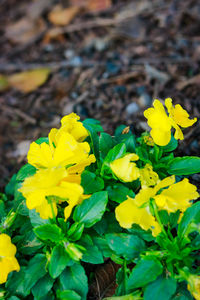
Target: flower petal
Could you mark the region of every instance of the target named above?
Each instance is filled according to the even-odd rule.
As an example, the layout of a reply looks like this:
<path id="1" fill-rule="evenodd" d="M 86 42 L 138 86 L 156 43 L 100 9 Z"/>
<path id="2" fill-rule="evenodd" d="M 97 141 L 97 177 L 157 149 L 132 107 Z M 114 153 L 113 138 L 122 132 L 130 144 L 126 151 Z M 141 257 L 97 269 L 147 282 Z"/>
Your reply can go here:
<path id="1" fill-rule="evenodd" d="M 121 180 L 125 182 L 130 182 L 136 180 L 140 175 L 139 170 L 134 162 L 131 162 L 139 159 L 139 157 L 135 154 L 134 153 L 132 154 L 128 154 L 121 158 L 117 159 L 110 163 L 110 165 L 111 169 L 116 176 Z"/>
<path id="2" fill-rule="evenodd" d="M 157 128 L 153 128 L 150 132 L 151 135 L 155 143 L 156 144 L 160 146 L 165 146 L 170 142 L 171 138 L 171 130 L 165 131 L 161 130 L 163 129 Z"/>

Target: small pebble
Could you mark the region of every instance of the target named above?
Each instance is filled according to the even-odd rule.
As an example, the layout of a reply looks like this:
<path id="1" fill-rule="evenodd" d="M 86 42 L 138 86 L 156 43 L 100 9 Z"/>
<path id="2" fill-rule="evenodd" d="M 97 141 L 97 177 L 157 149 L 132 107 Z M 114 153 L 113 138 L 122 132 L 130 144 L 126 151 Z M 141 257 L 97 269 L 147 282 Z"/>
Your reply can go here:
<path id="1" fill-rule="evenodd" d="M 143 108 L 147 106 L 150 106 L 152 103 L 152 99 L 149 94 L 145 93 L 143 93 L 139 98 L 139 105 Z"/>
<path id="2" fill-rule="evenodd" d="M 133 114 L 139 111 L 139 107 L 137 103 L 133 102 L 134 103 L 130 103 L 126 108 L 126 113 L 129 115 Z"/>
<path id="3" fill-rule="evenodd" d="M 72 59 L 70 58 L 74 57 L 74 51 L 72 49 L 68 49 L 64 51 L 64 54 L 65 58 Z"/>

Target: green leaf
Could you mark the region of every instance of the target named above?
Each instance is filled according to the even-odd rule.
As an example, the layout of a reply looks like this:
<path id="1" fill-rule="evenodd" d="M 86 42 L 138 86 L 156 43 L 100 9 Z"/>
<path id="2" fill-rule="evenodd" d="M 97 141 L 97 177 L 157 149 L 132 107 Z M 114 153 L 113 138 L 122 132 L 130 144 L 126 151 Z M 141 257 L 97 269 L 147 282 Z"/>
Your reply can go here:
<path id="1" fill-rule="evenodd" d="M 36 212 L 35 209 L 31 209 L 33 210 L 29 210 L 29 213 L 30 221 L 33 227 L 35 227 L 46 224 L 50 224 L 50 220 L 42 219 L 39 214 L 39 213 Z"/>
<path id="2" fill-rule="evenodd" d="M 86 250 L 83 255 L 82 260 L 82 261 L 93 264 L 100 264 L 104 262 L 103 256 L 96 245 L 94 245 L 92 238 L 91 239 L 90 235 L 85 234 L 81 239 L 79 242 L 79 244 L 85 248 Z"/>
<path id="3" fill-rule="evenodd" d="M 41 137 L 34 142 L 38 144 L 39 144 L 39 145 L 43 143 L 49 144 L 49 140 L 48 137 Z"/>
<path id="4" fill-rule="evenodd" d="M 18 175 L 14 174 L 11 178 L 7 185 L 5 187 L 5 191 L 6 195 L 10 195 L 13 196 L 15 191 L 16 180 L 16 176 Z"/>
<path id="5" fill-rule="evenodd" d="M 104 257 L 109 257 L 111 256 L 113 252 L 112 251 L 108 246 L 108 244 L 105 238 L 104 237 L 94 236 L 92 238 L 94 243 L 103 254 Z"/>
<path id="6" fill-rule="evenodd" d="M 104 161 L 104 163 L 109 163 L 117 159 L 122 157 L 126 152 L 126 148 L 125 144 L 121 143 L 122 144 L 119 144 L 112 148 L 108 153 Z"/>
<path id="7" fill-rule="evenodd" d="M 82 300 L 86 300 L 86 296 L 88 291 L 88 280 L 83 267 L 79 264 L 74 264 L 73 266 L 69 267 L 66 268 L 62 273 L 60 277 L 60 283 L 63 290 L 73 290 L 80 295 Z"/>
<path id="8" fill-rule="evenodd" d="M 109 186 L 105 189 L 108 191 L 108 195 L 109 199 L 115 202 L 120 203 L 127 199 L 127 195 L 133 198 L 135 197 L 135 193 L 124 185 L 120 183 L 117 183 L 111 186 Z"/>
<path id="9" fill-rule="evenodd" d="M 39 299 L 46 295 L 50 291 L 53 286 L 54 280 L 47 274 L 37 282 L 31 290 L 34 297 L 34 299 Z"/>
<path id="10" fill-rule="evenodd" d="M 170 142 L 165 146 L 162 146 L 161 149 L 165 152 L 169 152 L 173 151 L 177 148 L 178 144 L 178 142 L 174 137 L 172 134 Z"/>
<path id="11" fill-rule="evenodd" d="M 145 147 L 140 147 L 140 146 L 136 148 L 136 152 L 140 159 L 142 161 L 146 163 L 150 163 L 151 165 L 151 162 L 149 158 L 149 154 L 147 150 L 148 149 L 143 148 Z"/>
<path id="12" fill-rule="evenodd" d="M 77 223 L 73 223 L 75 224 L 72 224 L 70 228 L 68 229 L 67 233 L 67 237 L 68 237 L 70 241 L 76 241 L 80 239 L 84 230 L 84 224 Z"/>
<path id="13" fill-rule="evenodd" d="M 135 136 L 130 132 L 127 134 L 123 134 L 117 137 L 115 137 L 115 139 L 117 142 L 118 143 L 124 143 L 126 146 L 127 153 L 128 152 L 134 153 L 136 149 L 136 143 Z"/>
<path id="14" fill-rule="evenodd" d="M 140 300 L 142 299 L 140 293 L 131 293 L 131 294 L 123 296 L 119 296 L 113 297 L 104 298 L 103 300 Z"/>
<path id="15" fill-rule="evenodd" d="M 197 202 L 194 204 L 185 211 L 183 216 L 179 224 L 178 229 L 178 235 L 179 237 L 183 237 L 184 235 L 188 235 L 191 231 L 192 228 L 190 227 L 194 224 L 196 224 L 200 223 L 200 202 Z"/>
<path id="16" fill-rule="evenodd" d="M 170 300 L 176 290 L 176 280 L 173 278 L 165 278 L 161 276 L 160 277 L 155 280 L 155 281 L 151 283 L 145 288 L 144 295 L 144 300 L 161 300 L 159 299 L 166 300 Z"/>
<path id="17" fill-rule="evenodd" d="M 154 257 L 152 257 L 148 256 L 141 259 L 133 269 L 128 280 L 128 290 L 130 291 L 139 287 L 142 287 L 149 283 L 153 281 L 162 273 L 163 269 L 163 267 L 159 260 L 158 260 Z"/>
<path id="18" fill-rule="evenodd" d="M 109 151 L 113 146 L 113 141 L 112 137 L 108 134 L 104 132 L 102 132 L 100 136 L 99 143 L 100 158 L 103 160 L 106 156 Z"/>
<path id="19" fill-rule="evenodd" d="M 97 119 L 88 118 L 86 119 L 82 122 L 85 128 L 87 128 L 87 126 L 91 126 L 95 132 L 102 132 L 104 131 L 101 125 L 100 121 L 96 120 Z"/>
<path id="20" fill-rule="evenodd" d="M 27 294 L 27 291 L 24 286 L 25 284 L 25 267 L 20 267 L 20 271 L 18 272 L 11 272 L 13 273 L 9 274 L 8 279 L 6 283 L 6 289 L 11 293 L 9 294 L 16 295 L 14 294 L 19 295 L 24 297 L 26 296 L 30 293 L 30 289 Z"/>
<path id="21" fill-rule="evenodd" d="M 91 194 L 95 192 L 97 192 L 103 189 L 104 189 L 104 183 L 103 179 L 97 176 L 93 173 L 86 170 L 82 173 L 81 178 L 81 185 L 84 189 L 84 193 L 87 194 Z"/>
<path id="22" fill-rule="evenodd" d="M 29 295 L 30 291 L 30 290 L 36 283 L 36 282 L 46 274 L 46 269 L 45 269 L 47 261 L 46 256 L 43 254 L 37 254 L 29 261 L 28 265 L 25 270 L 24 285 L 24 290 L 26 291 L 26 295 Z"/>
<path id="23" fill-rule="evenodd" d="M 71 290 L 67 290 L 63 291 L 57 291 L 57 299 L 66 300 L 81 300 L 81 296 L 75 292 Z"/>
<path id="24" fill-rule="evenodd" d="M 28 255 L 32 255 L 39 249 L 43 246 L 43 244 L 36 236 L 32 230 L 28 230 L 30 231 L 25 232 L 25 234 L 19 237 L 21 238 L 20 242 L 18 242 L 18 250 L 22 253 Z"/>
<path id="25" fill-rule="evenodd" d="M 83 121 L 83 123 L 84 127 L 88 130 L 90 137 L 91 141 L 91 145 L 93 152 L 93 153 L 98 160 L 99 157 L 99 137 L 97 133 L 103 131 L 103 129 L 101 125 L 100 126 L 100 122 L 94 119 L 87 119 Z"/>
<path id="26" fill-rule="evenodd" d="M 58 242 L 62 240 L 63 238 L 63 234 L 61 230 L 57 225 L 53 224 L 45 224 L 34 228 L 34 231 L 37 236 L 42 240 L 51 240 L 53 242 Z"/>
<path id="27" fill-rule="evenodd" d="M 135 224 L 134 223 L 131 229 L 128 229 L 128 231 L 134 235 L 136 235 L 140 238 L 148 242 L 156 240 L 155 239 L 152 235 L 152 234 L 150 230 L 147 231 L 142 229 L 139 225 Z"/>
<path id="28" fill-rule="evenodd" d="M 102 165 L 101 172 L 101 176 L 105 175 L 103 174 L 109 175 L 109 177 L 113 177 L 112 172 L 110 166 L 110 162 L 111 162 L 117 159 L 122 157 L 126 152 L 126 148 L 125 144 L 122 143 L 117 145 L 112 149 L 110 150 L 105 158 L 103 163 Z"/>
<path id="29" fill-rule="evenodd" d="M 3 200 L 0 200 L 0 223 L 2 219 L 2 218 L 6 216 L 5 205 Z"/>
<path id="30" fill-rule="evenodd" d="M 127 152 L 131 152 L 131 153 L 135 152 L 136 145 L 136 141 L 135 136 L 129 128 L 129 131 L 126 133 L 122 133 L 125 128 L 127 128 L 128 127 L 124 125 L 120 125 L 115 131 L 115 137 L 114 139 L 116 140 L 117 144 L 122 143 L 124 143 L 126 146 Z"/>
<path id="31" fill-rule="evenodd" d="M 170 162 L 168 166 L 168 172 L 169 174 L 178 175 L 189 175 L 193 174 L 198 173 L 200 172 L 200 157 L 190 156 L 185 156 L 183 157 L 177 157 Z"/>
<path id="32" fill-rule="evenodd" d="M 122 131 L 128 126 L 122 124 L 120 125 L 115 129 L 115 134 L 114 132 L 115 137 L 117 137 L 122 135 Z M 130 135 L 130 131 L 129 130 L 128 135 Z"/>
<path id="33" fill-rule="evenodd" d="M 82 203 L 75 208 L 73 216 L 74 221 L 82 223 L 88 228 L 92 226 L 101 219 L 106 209 L 106 206 L 108 201 L 108 197 L 107 192 L 103 191 L 95 193 L 88 199 L 85 199 Z"/>
<path id="34" fill-rule="evenodd" d="M 55 278 L 59 276 L 66 267 L 67 266 L 68 266 L 70 262 L 71 265 L 71 259 L 65 249 L 63 245 L 62 245 L 59 244 L 54 247 L 52 252 L 51 255 L 49 266 L 49 272 L 52 278 Z"/>
<path id="35" fill-rule="evenodd" d="M 130 260 L 136 258 L 145 248 L 145 244 L 143 240 L 136 236 L 130 234 L 122 233 L 115 233 L 111 234 L 106 234 L 106 239 L 110 248 L 114 251 L 117 255 L 122 256 L 126 259 Z"/>
<path id="36" fill-rule="evenodd" d="M 24 165 L 22 168 L 21 168 L 17 174 L 16 179 L 17 181 L 21 181 L 25 180 L 25 178 L 32 176 L 36 173 L 36 168 L 33 166 L 29 164 Z"/>

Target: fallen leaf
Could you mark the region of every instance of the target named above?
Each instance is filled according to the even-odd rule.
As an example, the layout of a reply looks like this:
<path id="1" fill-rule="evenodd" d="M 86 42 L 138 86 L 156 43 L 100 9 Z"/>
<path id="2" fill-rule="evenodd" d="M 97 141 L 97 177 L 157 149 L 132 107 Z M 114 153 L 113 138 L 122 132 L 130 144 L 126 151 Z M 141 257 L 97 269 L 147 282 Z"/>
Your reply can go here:
<path id="1" fill-rule="evenodd" d="M 64 9 L 61 5 L 56 5 L 50 13 L 49 13 L 48 17 L 49 21 L 55 25 L 61 26 L 65 26 L 69 24 L 74 18 L 77 15 L 81 8 L 78 6 L 72 6 Z"/>
<path id="2" fill-rule="evenodd" d="M 28 93 L 36 89 L 44 83 L 47 79 L 50 73 L 50 69 L 46 68 L 40 68 L 42 69 L 37 69 L 14 74 L 7 77 L 8 82 L 10 86 L 15 88 L 25 93 Z"/>
<path id="3" fill-rule="evenodd" d="M 25 17 L 11 25 L 8 25 L 6 29 L 6 37 L 10 40 L 16 43 L 25 44 L 31 43 L 37 40 L 42 34 L 46 29 L 46 27 L 45 23 L 42 19 L 34 20 L 27 17 Z"/>
<path id="4" fill-rule="evenodd" d="M 176 84 L 176 88 L 179 90 L 181 90 L 185 88 L 186 86 L 195 84 L 199 85 L 200 83 L 200 74 L 196 75 L 189 79 L 187 79 L 183 81 L 181 81 Z"/>
<path id="5" fill-rule="evenodd" d="M 61 28 L 57 26 L 57 27 L 49 29 L 46 33 L 44 37 L 42 42 L 44 45 L 47 44 L 51 43 L 52 40 L 59 41 L 61 43 L 65 42 L 65 39 L 62 33 L 60 32 Z"/>
<path id="6" fill-rule="evenodd" d="M 103 11 L 111 7 L 112 3 L 111 0 L 88 0 L 86 6 L 88 10 L 92 12 L 96 12 Z"/>

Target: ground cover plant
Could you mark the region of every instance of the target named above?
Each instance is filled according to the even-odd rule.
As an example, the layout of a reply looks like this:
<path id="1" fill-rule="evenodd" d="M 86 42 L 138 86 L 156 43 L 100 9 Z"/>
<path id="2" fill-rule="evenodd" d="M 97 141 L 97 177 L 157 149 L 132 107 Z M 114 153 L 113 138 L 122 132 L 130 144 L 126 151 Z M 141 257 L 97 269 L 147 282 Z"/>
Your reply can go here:
<path id="1" fill-rule="evenodd" d="M 66 299 L 70 300 L 87 299 L 88 288 L 94 276 L 89 266 L 102 264 L 110 259 L 119 266 L 116 276 L 117 286 L 114 296 L 106 299 L 143 299 L 147 300 L 172 299 L 200 299 L 200 275 L 199 260 L 200 238 L 199 230 L 200 216 L 200 206 L 198 188 L 190 182 L 190 175 L 200 172 L 200 158 L 193 156 L 175 157 L 173 152 L 178 146 L 178 140 L 184 140 L 182 129 L 192 126 L 198 120 L 189 118 L 188 112 L 179 105 L 173 106 L 171 98 L 166 98 L 165 103 L 155 99 L 152 107 L 145 110 L 144 115 L 150 128 L 150 132 L 145 132 L 138 136 L 128 127 L 120 124 L 113 137 L 104 131 L 99 121 L 90 118 L 80 122 L 78 115 L 72 113 L 62 118 L 60 129 L 53 128 L 47 137 L 40 138 L 31 144 L 27 158 L 28 163 L 14 175 L 1 196 L 0 205 L 0 295 L 2 299 Z"/>

